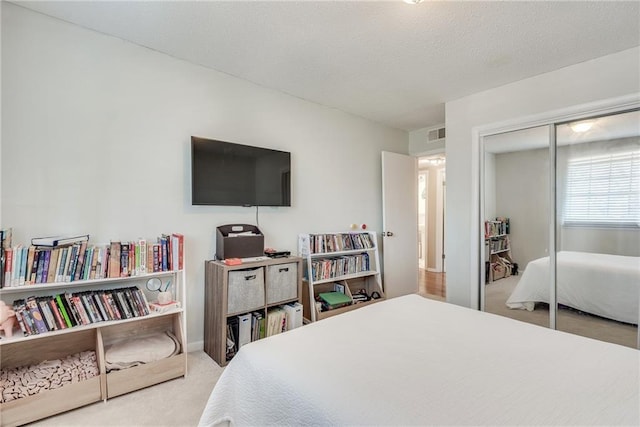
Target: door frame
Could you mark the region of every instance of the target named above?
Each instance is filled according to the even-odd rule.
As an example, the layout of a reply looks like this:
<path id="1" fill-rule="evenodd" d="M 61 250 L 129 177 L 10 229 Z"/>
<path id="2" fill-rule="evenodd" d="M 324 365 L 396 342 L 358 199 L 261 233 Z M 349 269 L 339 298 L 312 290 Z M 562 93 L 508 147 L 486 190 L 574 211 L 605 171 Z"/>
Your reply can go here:
<path id="1" fill-rule="evenodd" d="M 424 202 L 424 207 L 425 215 L 423 227 L 423 235 L 419 235 L 419 242 L 422 253 L 422 257 L 424 261 L 422 266 L 420 266 L 421 259 L 418 260 L 419 264 L 419 268 L 427 270 L 428 262 L 428 255 L 427 234 L 429 221 L 428 216 L 429 205 L 429 201 L 428 197 L 425 197 Z M 425 188 L 428 193 L 428 189 L 430 177 L 430 171 L 427 169 L 420 169 L 419 166 L 417 170 L 418 186 L 419 191 L 419 177 L 424 174 L 425 184 Z M 420 194 L 418 194 L 418 231 L 420 227 L 419 217 L 420 203 Z"/>
<path id="2" fill-rule="evenodd" d="M 444 246 L 444 232 L 445 210 L 445 198 L 446 166 L 445 162 L 445 166 L 437 171 L 436 184 L 436 212 L 435 237 L 436 241 L 435 248 L 435 272 L 444 273 L 446 269 Z"/>
<path id="3" fill-rule="evenodd" d="M 442 256 L 444 252 L 444 224 L 445 206 L 446 198 L 442 186 L 442 172 L 446 170 L 446 162 L 444 167 L 436 172 L 436 183 L 437 187 L 436 196 L 436 236 L 435 255 L 436 259 L 434 268 L 427 268 L 425 265 L 425 270 L 432 272 L 446 272 L 446 262 L 444 262 Z M 435 149 L 412 154 L 419 162 L 419 158 L 441 155 L 446 159 L 446 147 L 442 147 Z M 418 167 L 416 174 L 416 182 L 421 171 Z M 425 222 L 425 226 L 428 230 L 428 214 Z M 417 219 L 417 211 L 416 216 Z"/>

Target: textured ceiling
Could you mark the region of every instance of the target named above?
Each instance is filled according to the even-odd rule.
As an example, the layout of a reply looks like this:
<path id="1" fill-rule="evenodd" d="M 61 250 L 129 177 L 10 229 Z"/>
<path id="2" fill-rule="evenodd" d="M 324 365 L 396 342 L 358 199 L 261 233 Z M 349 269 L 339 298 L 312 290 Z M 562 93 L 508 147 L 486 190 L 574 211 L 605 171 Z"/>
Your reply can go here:
<path id="1" fill-rule="evenodd" d="M 139 1 L 71 1 L 17 1 L 13 3 L 198 64 L 307 100 L 357 115 L 396 128 L 412 130 L 444 123 L 444 102 L 494 87 L 640 45 L 640 2 L 603 1 L 575 2 L 536 1 L 532 2 L 428 2 L 412 5 L 396 1 L 233 1 Z"/>

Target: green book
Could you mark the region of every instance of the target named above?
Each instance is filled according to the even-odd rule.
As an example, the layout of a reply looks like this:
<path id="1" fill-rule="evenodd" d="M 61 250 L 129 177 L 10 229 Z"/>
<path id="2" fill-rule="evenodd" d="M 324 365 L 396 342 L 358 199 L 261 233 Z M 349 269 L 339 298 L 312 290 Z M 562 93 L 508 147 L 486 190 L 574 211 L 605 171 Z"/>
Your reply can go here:
<path id="1" fill-rule="evenodd" d="M 330 308 L 336 308 L 341 307 L 347 305 L 351 303 L 351 298 L 347 295 L 343 293 L 339 292 L 329 292 L 325 293 L 320 293 L 319 295 L 320 299 L 326 303 Z"/>
<path id="2" fill-rule="evenodd" d="M 73 325 L 70 320 L 67 313 L 63 303 L 62 304 L 61 296 L 59 295 L 58 294 L 55 298 L 58 306 L 67 326 L 67 327 L 71 328 Z"/>

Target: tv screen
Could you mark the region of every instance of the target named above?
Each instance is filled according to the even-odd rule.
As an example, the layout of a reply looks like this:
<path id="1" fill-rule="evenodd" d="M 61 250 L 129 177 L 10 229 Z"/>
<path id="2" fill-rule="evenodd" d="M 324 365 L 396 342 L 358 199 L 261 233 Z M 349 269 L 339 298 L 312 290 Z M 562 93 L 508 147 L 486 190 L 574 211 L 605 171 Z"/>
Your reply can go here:
<path id="1" fill-rule="evenodd" d="M 291 206 L 290 156 L 288 152 L 250 146 L 191 136 L 192 183 L 192 205 L 259 206 Z"/>

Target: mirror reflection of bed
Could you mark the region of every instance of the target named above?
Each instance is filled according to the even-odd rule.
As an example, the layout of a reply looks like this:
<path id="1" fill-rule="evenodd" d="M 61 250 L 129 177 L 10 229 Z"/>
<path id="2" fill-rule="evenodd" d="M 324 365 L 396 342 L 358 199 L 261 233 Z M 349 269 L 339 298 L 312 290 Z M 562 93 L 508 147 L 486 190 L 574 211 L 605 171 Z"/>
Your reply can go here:
<path id="1" fill-rule="evenodd" d="M 638 323 L 640 316 L 640 117 L 638 110 L 614 115 L 505 133 L 484 138 L 484 158 L 483 203 L 485 219 L 510 218 L 509 245 L 511 261 L 518 264 L 518 275 L 498 274 L 498 280 L 487 279 L 484 288 L 484 311 L 547 327 L 550 327 L 549 290 L 550 215 L 552 204 L 550 179 L 555 183 L 557 291 L 556 329 L 634 348 L 638 346 Z M 557 141 L 555 174 L 551 172 L 550 133 L 554 133 Z M 485 247 L 485 261 L 490 262 L 489 249 Z"/>
<path id="2" fill-rule="evenodd" d="M 566 306 L 560 305 L 557 314 L 558 329 L 575 334 L 631 347 L 636 347 L 637 333 L 637 326 L 632 324 L 617 321 L 579 311 Z M 507 307 L 506 302 L 522 276 L 512 276 L 486 284 L 485 297 L 485 311 L 533 324 L 548 327 L 549 321 L 549 308 L 547 303 L 536 303 L 533 311 L 518 309 L 511 309 Z"/>

